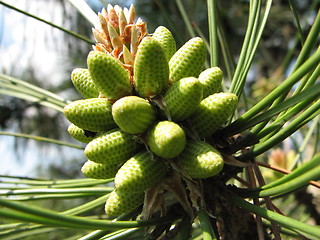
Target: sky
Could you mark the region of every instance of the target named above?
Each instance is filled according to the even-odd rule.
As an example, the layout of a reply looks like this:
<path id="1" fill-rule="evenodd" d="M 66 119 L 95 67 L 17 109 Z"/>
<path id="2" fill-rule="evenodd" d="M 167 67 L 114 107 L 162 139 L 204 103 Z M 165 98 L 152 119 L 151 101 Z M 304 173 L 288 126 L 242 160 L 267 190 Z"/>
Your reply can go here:
<path id="1" fill-rule="evenodd" d="M 1 33 L 0 40 L 1 38 L 0 49 L 1 53 L 0 58 L 0 67 L 1 71 L 10 72 L 18 74 L 20 69 L 21 70 L 29 65 L 34 66 L 39 66 L 36 73 L 40 76 L 46 76 L 46 81 L 53 83 L 59 79 L 61 79 L 59 68 L 55 67 L 67 56 L 63 56 L 64 43 L 60 33 L 57 29 L 53 29 L 49 26 L 41 22 L 26 16 L 13 10 L 12 10 L 0 5 Z M 53 20 L 56 25 L 63 25 L 63 12 L 60 5 L 53 1 L 39 0 L 35 1 L 11 0 L 10 4 L 19 8 L 25 10 L 50 21 Z M 50 9 L 50 14 L 47 13 L 41 9 Z M 57 49 L 61 50 L 57 55 Z M 44 65 L 43 59 L 47 59 Z M 12 72 L 12 68 L 15 70 Z"/>
<path id="2" fill-rule="evenodd" d="M 65 73 L 65 68 L 68 63 L 67 46 L 60 30 L 54 29 L 50 26 L 6 7 L 0 5 L 0 73 L 4 73 L 22 79 L 24 77 L 23 73 L 28 67 L 32 66 L 35 70 L 36 79 L 43 81 L 44 85 L 53 86 L 57 85 L 70 76 Z M 52 162 L 57 164 L 61 164 L 56 147 L 48 147 L 38 148 L 34 140 L 28 141 L 26 146 L 17 154 L 15 147 L 15 141 L 14 137 L 8 136 L 0 136 L 1 167 L 0 174 L 5 174 L 35 176 L 36 172 L 34 168 L 40 162 Z M 54 0 L 7 0 L 5 2 L 24 10 L 37 16 L 53 22 L 58 25 L 69 29 L 68 23 L 63 19 L 65 16 L 61 5 Z M 83 154 L 81 150 L 74 150 L 64 147 L 58 151 L 64 154 L 64 158 L 78 158 L 83 160 Z M 7 131 L 15 131 L 16 126 L 12 125 Z M 72 4 L 69 4 L 65 11 L 71 11 Z M 96 3 L 95 7 L 100 7 Z"/>
<path id="3" fill-rule="evenodd" d="M 40 77 L 45 76 L 45 81 L 51 84 L 58 83 L 59 79 L 63 79 L 63 68 L 58 68 L 55 66 L 60 66 L 62 62 L 65 63 L 68 56 L 64 53 L 67 46 L 63 40 L 61 31 L 41 22 L 17 12 L 1 5 L 0 6 L 0 72 L 8 72 L 18 75 L 19 71 L 15 70 L 23 69 L 23 67 L 29 65 L 38 66 L 36 74 Z M 67 29 L 73 30 L 64 19 L 64 10 L 57 0 L 7 0 L 6 2 L 18 8 L 26 11 L 39 17 L 52 22 Z M 102 10 L 102 3 L 98 0 L 86 0 L 96 12 Z M 109 1 L 123 6 L 129 6 L 134 1 L 128 0 Z M 72 5 L 65 3 L 66 7 L 65 11 L 69 13 L 74 10 Z M 43 59 L 47 59 L 44 65 Z M 46 9 L 49 11 L 42 11 Z"/>

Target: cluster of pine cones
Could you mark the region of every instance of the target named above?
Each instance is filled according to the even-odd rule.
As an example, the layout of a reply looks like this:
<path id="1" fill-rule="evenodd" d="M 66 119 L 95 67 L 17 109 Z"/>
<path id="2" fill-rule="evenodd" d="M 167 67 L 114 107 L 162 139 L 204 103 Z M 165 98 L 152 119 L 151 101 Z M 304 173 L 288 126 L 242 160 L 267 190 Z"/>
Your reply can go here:
<path id="1" fill-rule="evenodd" d="M 77 67 L 70 76 L 76 89 L 83 95 L 84 99 L 74 101 L 66 106 L 64 110 L 65 115 L 72 124 L 67 128 L 70 135 L 81 142 L 87 143 L 84 152 L 88 160 L 81 169 L 84 175 L 90 178 L 103 179 L 114 178 L 115 188 L 106 202 L 105 209 L 107 215 L 116 216 L 134 209 L 143 204 L 147 192 L 154 188 L 158 188 L 165 179 L 173 175 L 177 175 L 185 179 L 199 179 L 215 176 L 222 170 L 224 163 L 222 155 L 211 145 L 206 142 L 206 138 L 220 128 L 234 112 L 238 100 L 235 94 L 221 92 L 222 72 L 217 66 L 203 70 L 206 58 L 206 47 L 204 41 L 198 37 L 192 38 L 177 50 L 175 41 L 170 31 L 164 27 L 158 27 L 152 35 L 147 33 L 146 23 L 140 19 L 136 20 L 135 11 L 133 6 L 128 9 L 110 5 L 99 14 L 100 25 L 92 31 L 97 43 L 88 55 L 87 62 L 87 69 Z"/>

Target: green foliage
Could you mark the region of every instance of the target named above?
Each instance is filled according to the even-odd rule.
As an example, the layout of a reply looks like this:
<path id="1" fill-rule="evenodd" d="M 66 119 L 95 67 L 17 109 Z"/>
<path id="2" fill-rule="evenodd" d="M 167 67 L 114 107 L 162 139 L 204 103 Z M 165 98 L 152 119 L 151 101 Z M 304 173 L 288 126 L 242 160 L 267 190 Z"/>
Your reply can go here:
<path id="1" fill-rule="evenodd" d="M 168 116 L 173 111 L 187 109 L 186 99 L 178 99 L 176 104 L 175 92 L 183 91 L 178 83 L 182 77 L 199 77 L 205 61 L 205 49 L 209 50 L 210 61 L 206 67 L 219 67 L 227 74 L 220 76 L 213 92 L 220 91 L 220 80 L 224 90 L 230 98 L 216 99 L 209 97 L 201 101 L 205 108 L 209 108 L 212 101 L 219 102 L 224 106 L 231 101 L 230 108 L 220 107 L 208 122 L 201 122 L 205 109 L 181 114 L 194 114 L 188 124 L 201 128 L 201 136 L 195 136 L 198 146 L 188 143 L 179 161 L 171 163 L 177 170 L 186 173 L 182 183 L 168 178 L 163 183 L 175 196 L 176 201 L 162 198 L 164 190 L 160 187 L 146 193 L 143 211 L 138 207 L 142 202 L 141 193 L 165 175 L 166 165 L 160 161 L 154 161 L 149 152 L 141 152 L 133 157 L 122 166 L 116 166 L 108 177 L 115 175 L 115 179 L 89 179 L 47 180 L 1 175 L 0 196 L 0 239 L 20 239 L 47 238 L 50 232 L 59 232 L 55 237 L 73 239 L 155 239 L 159 238 L 180 239 L 266 239 L 299 239 L 303 236 L 312 239 L 320 239 L 320 223 L 320 215 L 314 202 L 319 190 L 320 168 L 319 141 L 320 85 L 320 49 L 316 47 L 319 36 L 320 16 L 318 12 L 309 28 L 305 18 L 317 11 L 314 3 L 304 10 L 291 1 L 284 4 L 267 1 L 234 2 L 233 8 L 228 1 L 208 0 L 206 21 L 209 25 L 203 24 L 203 9 L 200 17 L 195 15 L 204 1 L 171 1 L 158 1 L 143 1 L 146 8 L 150 5 L 158 15 L 153 15 L 154 22 L 161 21 L 156 16 L 162 16 L 182 46 L 169 62 L 170 77 L 174 87 L 163 99 L 154 99 L 154 103 L 168 102 Z M 85 129 L 93 131 L 105 131 L 115 126 L 111 113 L 111 105 L 106 99 L 86 100 L 71 103 L 50 91 L 4 74 L 0 74 L 0 94 L 19 98 L 51 109 L 61 114 L 64 108 L 72 123 Z M 94 76 L 94 84 L 104 86 L 107 81 L 109 86 L 101 92 L 106 95 L 112 95 L 113 100 L 119 99 L 117 88 L 123 88 L 121 96 L 128 95 L 132 91 L 127 74 L 120 62 L 101 53 L 88 59 L 89 70 Z M 272 40 L 280 40 L 277 35 L 278 21 L 286 21 L 287 16 L 295 21 L 296 27 L 290 26 L 297 34 L 288 36 L 295 44 L 292 50 L 287 45 L 277 50 L 267 49 Z M 146 78 L 160 77 L 146 74 L 144 66 L 153 65 L 161 53 L 159 68 L 167 68 L 168 54 L 172 56 L 173 43 L 170 39 L 167 51 L 137 59 L 137 67 L 141 74 L 140 83 Z M 20 133 L 11 133 L 2 131 L 1 135 L 20 137 L 83 150 L 82 146 L 66 141 Z M 91 40 L 0 1 L 2 5 L 23 13 L 71 35 L 81 41 L 92 44 Z M 93 178 L 102 178 L 109 169 L 104 165 L 86 163 L 83 172 Z M 99 148 L 91 150 L 98 155 L 98 162 L 107 160 L 110 152 L 104 152 L 109 143 L 105 136 L 98 133 Z M 97 64 L 103 64 L 107 70 L 109 64 L 115 65 L 122 73 L 101 72 L 95 68 Z M 162 201 L 170 201 L 166 216 L 159 217 L 156 206 L 161 206 Z M 105 112 L 101 112 L 101 108 L 91 112 L 87 108 L 93 100 L 105 105 Z M 114 219 L 108 218 L 103 211 L 105 202 L 111 204 L 107 207 L 115 215 L 128 212 Z M 207 160 L 217 159 L 217 166 L 208 173 Z M 95 15 L 85 10 L 81 12 L 91 22 L 95 22 Z M 290 139 L 294 156 L 290 157 L 285 147 Z M 132 147 L 129 155 L 133 154 L 135 140 L 127 138 L 128 144 Z M 254 82 L 250 82 L 250 71 L 258 71 Z M 181 58 L 190 59 L 189 64 L 181 67 Z M 143 96 L 151 96 L 149 88 L 141 90 Z M 300 193 L 310 198 L 303 201 L 296 197 Z M 230 115 L 234 117 L 220 129 L 216 129 L 228 119 Z M 90 173 L 91 168 L 99 168 L 99 175 Z M 165 82 L 156 92 L 160 92 L 169 84 Z M 207 135 L 207 144 L 198 140 Z M 279 178 L 277 171 L 289 173 Z M 188 176 L 205 179 L 191 181 Z M 148 105 L 146 109 L 153 114 L 152 106 Z M 294 67 L 290 69 L 288 63 L 295 61 Z M 183 21 L 172 22 L 171 16 Z M 188 76 L 180 75 L 183 67 Z M 180 31 L 182 22 L 187 31 Z M 183 130 L 192 135 L 192 128 Z M 177 120 L 182 121 L 187 118 L 178 116 Z M 302 141 L 296 138 L 297 134 L 302 135 Z M 161 33 L 153 37 L 161 39 Z M 82 112 L 84 116 L 79 118 L 78 112 Z M 152 152 L 156 142 L 150 145 Z M 89 133 L 83 130 L 80 134 L 84 135 Z M 117 151 L 125 149 L 122 144 Z M 210 96 L 221 96 L 220 92 Z M 87 126 L 95 121 L 95 126 Z M 189 195 L 184 194 L 187 187 Z M 238 108 L 234 108 L 238 100 Z"/>

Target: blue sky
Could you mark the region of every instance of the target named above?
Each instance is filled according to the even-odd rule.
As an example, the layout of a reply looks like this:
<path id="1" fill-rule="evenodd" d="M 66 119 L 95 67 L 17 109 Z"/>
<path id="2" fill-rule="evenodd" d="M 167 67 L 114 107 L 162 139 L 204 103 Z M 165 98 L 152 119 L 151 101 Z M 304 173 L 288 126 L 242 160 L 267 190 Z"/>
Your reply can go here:
<path id="1" fill-rule="evenodd" d="M 8 10 L 4 7 L 0 5 L 0 39 L 1 47 L 5 47 L 4 48 L 8 46 L 12 40 L 12 37 L 10 31 L 7 30 L 9 30 L 4 23 L 4 19 L 5 11 Z"/>
<path id="2" fill-rule="evenodd" d="M 63 80 L 67 79 L 69 76 L 64 67 L 68 65 L 68 57 L 64 40 L 60 31 L 34 19 L 0 5 L 0 73 L 6 73 L 10 75 L 24 80 L 22 72 L 31 66 L 35 69 L 36 78 L 41 80 L 51 86 L 57 85 Z M 16 153 L 14 137 L 8 136 L 0 136 L 1 167 L 0 174 L 8 174 L 33 176 L 36 172 L 34 168 L 40 162 L 53 162 L 57 164 L 61 164 L 59 157 L 60 153 L 69 158 L 79 158 L 80 162 L 84 160 L 82 151 L 63 147 L 58 153 L 56 147 L 47 147 L 39 149 L 34 140 L 30 140 L 22 151 L 19 158 Z M 63 26 L 63 12 L 61 6 L 54 0 L 34 0 L 30 1 L 22 0 L 11 0 L 7 2 L 22 9 L 27 10 L 32 13 L 47 20 L 52 21 L 58 25 Z M 15 132 L 17 128 L 14 124 L 11 124 L 9 129 L 5 130 Z M 31 110 L 26 113 L 30 118 L 37 113 Z M 50 14 L 40 10 L 42 9 L 50 9 Z M 65 93 L 64 98 L 68 98 L 67 92 Z M 67 129 L 61 129 L 62 132 Z"/>

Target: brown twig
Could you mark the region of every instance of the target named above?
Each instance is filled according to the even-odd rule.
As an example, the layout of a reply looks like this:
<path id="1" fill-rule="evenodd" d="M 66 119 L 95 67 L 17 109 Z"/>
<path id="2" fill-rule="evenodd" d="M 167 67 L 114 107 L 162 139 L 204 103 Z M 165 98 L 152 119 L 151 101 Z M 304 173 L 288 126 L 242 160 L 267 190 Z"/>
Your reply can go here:
<path id="1" fill-rule="evenodd" d="M 260 186 L 266 185 L 262 174 L 256 162 L 254 162 L 253 168 L 258 181 Z M 276 240 L 281 240 L 280 231 L 279 225 L 278 225 L 271 221 L 271 225 L 274 236 Z M 273 207 L 273 205 L 270 198 L 269 197 L 265 197 L 264 200 L 265 200 L 267 209 L 272 211 L 276 210 Z"/>
<path id="2" fill-rule="evenodd" d="M 265 240 L 264 229 L 262 221 L 262 218 L 258 215 L 256 215 L 256 219 L 257 229 L 259 240 Z M 246 168 L 248 175 L 250 186 L 250 187 L 255 188 L 257 187 L 256 183 L 256 179 L 255 179 L 253 170 L 251 166 Z M 260 206 L 259 199 L 257 198 L 253 198 L 253 201 L 256 206 Z"/>
<path id="3" fill-rule="evenodd" d="M 282 173 L 287 174 L 291 173 L 291 171 L 286 169 L 275 166 L 269 165 L 271 164 L 256 161 L 257 165 L 271 169 Z M 313 180 L 309 181 L 310 184 L 318 188 L 320 188 L 320 183 L 315 181 L 311 181 Z"/>
<path id="4" fill-rule="evenodd" d="M 234 176 L 234 179 L 238 181 L 243 185 L 249 188 L 250 186 L 250 184 L 248 182 L 241 178 L 237 176 Z"/>

